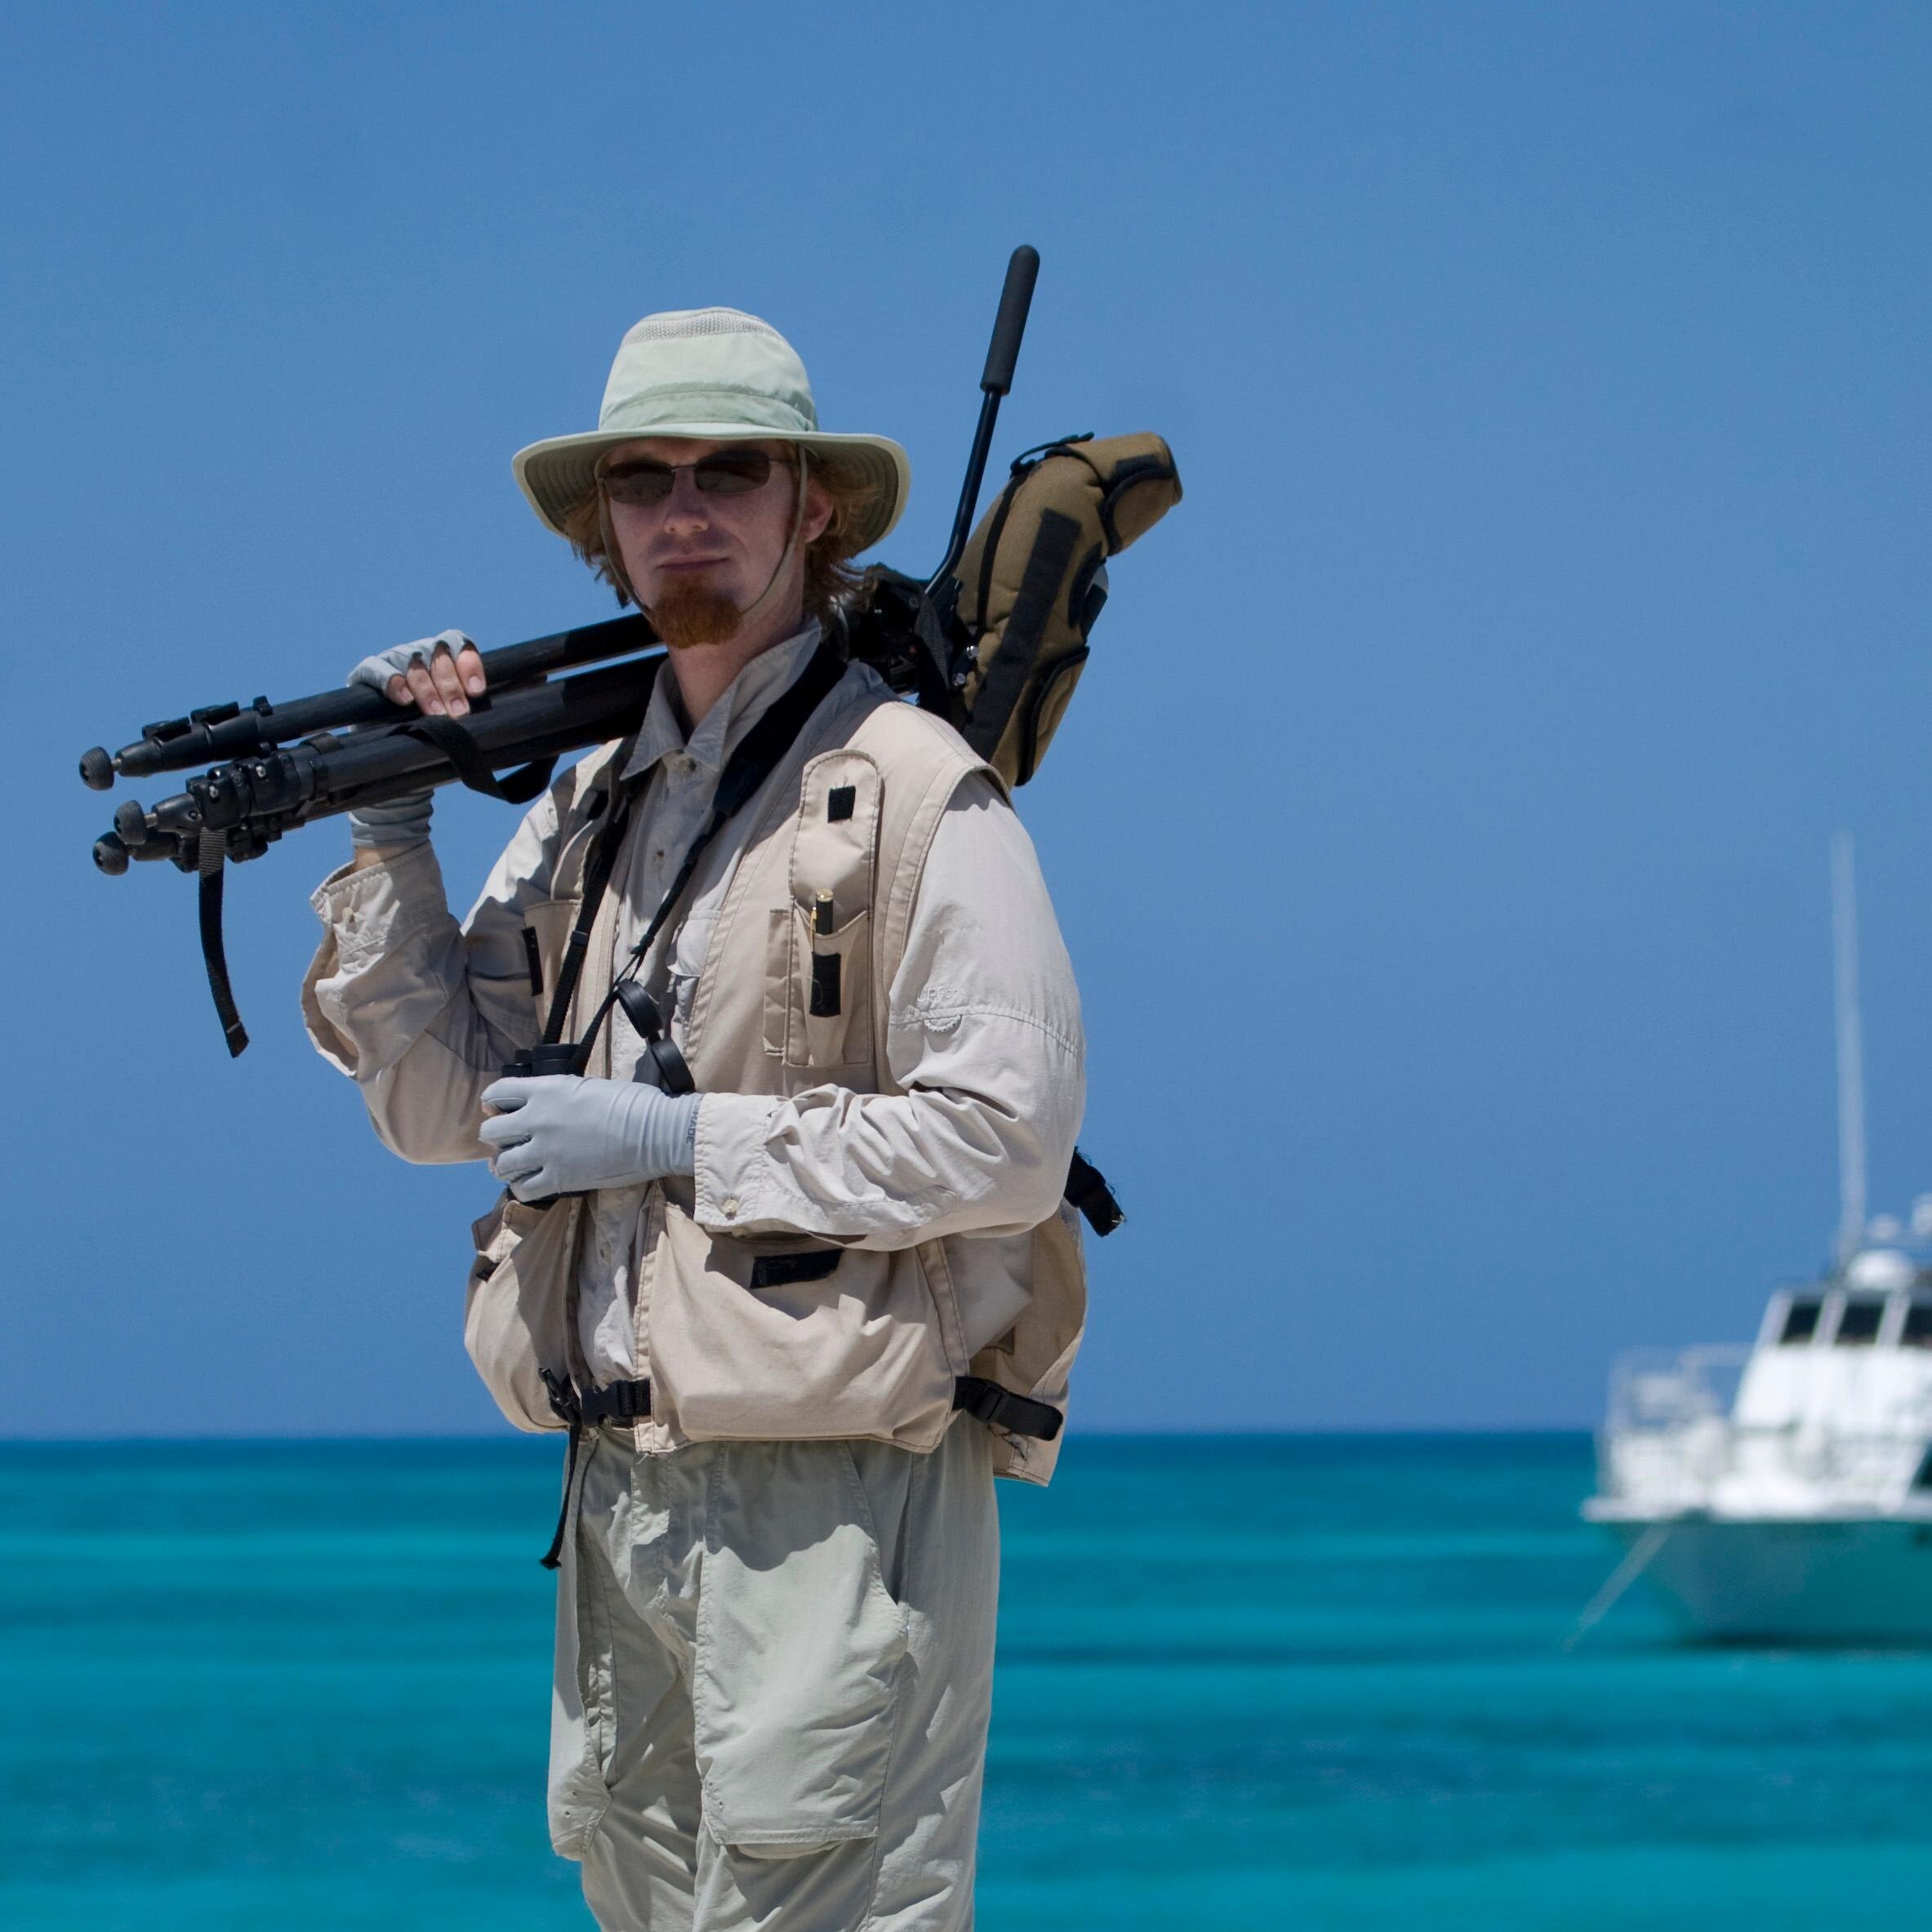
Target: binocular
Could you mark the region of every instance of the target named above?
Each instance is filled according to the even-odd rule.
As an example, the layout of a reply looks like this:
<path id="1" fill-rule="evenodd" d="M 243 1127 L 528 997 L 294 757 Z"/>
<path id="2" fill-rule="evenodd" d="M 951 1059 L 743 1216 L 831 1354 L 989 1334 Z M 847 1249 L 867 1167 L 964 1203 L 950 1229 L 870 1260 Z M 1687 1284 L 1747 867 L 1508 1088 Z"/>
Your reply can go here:
<path id="1" fill-rule="evenodd" d="M 661 1010 L 652 995 L 634 980 L 622 982 L 616 990 L 617 1002 L 644 1044 L 634 1078 L 672 1096 L 688 1095 L 697 1090 L 684 1056 L 668 1036 Z M 504 1078 L 519 1078 L 585 1074 L 591 1042 L 540 1043 L 502 1066 Z"/>

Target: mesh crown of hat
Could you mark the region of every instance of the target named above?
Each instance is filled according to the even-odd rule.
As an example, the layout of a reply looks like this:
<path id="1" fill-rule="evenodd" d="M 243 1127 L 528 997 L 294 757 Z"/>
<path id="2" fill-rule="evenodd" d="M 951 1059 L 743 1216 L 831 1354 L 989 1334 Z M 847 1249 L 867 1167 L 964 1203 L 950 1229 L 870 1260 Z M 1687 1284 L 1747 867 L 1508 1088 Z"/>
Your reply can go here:
<path id="1" fill-rule="evenodd" d="M 729 308 L 710 308 L 692 311 L 664 313 L 643 318 L 626 333 L 627 343 L 734 335 L 758 335 L 784 345 L 784 338 L 768 323 L 757 317 Z"/>

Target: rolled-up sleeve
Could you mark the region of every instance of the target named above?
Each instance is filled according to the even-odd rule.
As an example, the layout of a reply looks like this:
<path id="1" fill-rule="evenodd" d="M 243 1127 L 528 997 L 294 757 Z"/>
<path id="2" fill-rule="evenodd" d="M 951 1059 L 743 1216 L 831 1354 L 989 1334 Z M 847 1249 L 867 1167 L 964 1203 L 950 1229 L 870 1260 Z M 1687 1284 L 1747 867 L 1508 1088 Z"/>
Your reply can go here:
<path id="1" fill-rule="evenodd" d="M 415 1163 L 485 1160 L 491 1151 L 477 1138 L 482 1091 L 539 1033 L 523 937 L 527 907 L 547 896 L 558 821 L 555 799 L 547 793 L 528 815 L 467 919 L 460 925 L 449 911 L 439 867 L 430 845 L 419 845 L 371 867 L 345 867 L 323 883 L 312 899 L 326 932 L 303 983 L 303 1011 L 310 1037 L 323 1056 L 356 1080 L 379 1136 L 394 1152 Z"/>
<path id="2" fill-rule="evenodd" d="M 887 1057 L 897 1094 L 862 1094 L 830 1084 L 789 1098 L 708 1093 L 698 1113 L 696 1181 L 697 1218 L 714 1233 L 799 1232 L 861 1247 L 891 1249 L 949 1235 L 1017 1234 L 1048 1218 L 1062 1196 L 1084 1104 L 1084 1055 L 1077 987 L 1031 843 L 1010 806 L 982 772 L 964 779 L 933 838 L 901 962 L 890 986 Z"/>

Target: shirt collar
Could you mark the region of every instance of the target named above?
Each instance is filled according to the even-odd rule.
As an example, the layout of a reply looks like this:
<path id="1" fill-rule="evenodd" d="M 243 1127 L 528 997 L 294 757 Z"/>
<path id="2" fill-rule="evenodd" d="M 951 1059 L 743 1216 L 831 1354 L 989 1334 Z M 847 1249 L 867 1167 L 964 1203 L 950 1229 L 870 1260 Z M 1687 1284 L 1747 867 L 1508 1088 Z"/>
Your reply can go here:
<path id="1" fill-rule="evenodd" d="M 715 775 L 742 737 L 774 700 L 794 682 L 821 639 L 821 625 L 815 618 L 792 636 L 760 653 L 738 674 L 688 739 L 673 704 L 674 679 L 661 672 L 655 683 L 633 753 L 620 777 L 626 781 L 640 775 L 666 755 L 680 751 Z"/>

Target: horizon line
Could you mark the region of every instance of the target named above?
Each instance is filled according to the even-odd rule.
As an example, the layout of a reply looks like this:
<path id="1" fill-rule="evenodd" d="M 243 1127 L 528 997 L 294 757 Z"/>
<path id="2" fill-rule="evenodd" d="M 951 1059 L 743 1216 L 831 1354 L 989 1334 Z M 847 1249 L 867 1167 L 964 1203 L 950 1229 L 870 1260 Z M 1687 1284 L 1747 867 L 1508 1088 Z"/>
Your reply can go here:
<path id="1" fill-rule="evenodd" d="M 1122 1443 L 1157 1443 L 1182 1441 L 1260 1442 L 1346 1439 L 1366 1440 L 1511 1439 L 1594 1436 L 1594 1425 L 1566 1423 L 1490 1425 L 1447 1423 L 1440 1424 L 1350 1424 L 1215 1429 L 1128 1430 L 1095 1428 L 1080 1431 L 1066 1440 Z M 0 1436 L 0 1449 L 42 1448 L 168 1446 L 448 1445 L 471 1445 L 561 1440 L 566 1431 L 453 1431 L 414 1434 L 367 1431 L 309 1433 L 238 1432 L 221 1435 L 137 1433 L 118 1435 L 41 1434 Z"/>

